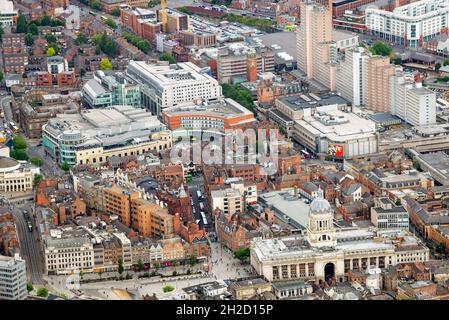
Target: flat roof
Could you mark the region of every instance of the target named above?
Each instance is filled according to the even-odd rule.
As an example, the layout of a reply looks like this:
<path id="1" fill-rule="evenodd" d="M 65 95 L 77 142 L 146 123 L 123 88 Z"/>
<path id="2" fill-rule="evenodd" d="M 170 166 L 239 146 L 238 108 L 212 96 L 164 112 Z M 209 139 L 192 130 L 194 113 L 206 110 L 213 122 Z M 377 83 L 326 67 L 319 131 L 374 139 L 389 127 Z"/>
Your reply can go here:
<path id="1" fill-rule="evenodd" d="M 314 108 L 322 106 L 335 105 L 348 105 L 349 101 L 338 95 L 334 93 L 330 93 L 319 95 L 313 95 L 301 93 L 301 94 L 286 97 L 279 99 L 280 101 L 296 111 L 303 109 Z M 318 97 L 319 99 L 314 98 Z"/>
<path id="2" fill-rule="evenodd" d="M 293 220 L 302 228 L 306 228 L 309 218 L 310 205 L 305 202 L 305 198 L 298 194 L 296 196 L 293 188 L 288 188 L 279 191 L 275 191 L 262 194 L 258 197 L 261 202 L 274 210 L 277 215 L 281 215 L 281 218 L 288 217 L 287 221 L 288 220 Z"/>
<path id="3" fill-rule="evenodd" d="M 331 117 L 337 119 L 344 119 L 344 121 L 326 124 L 315 116 L 308 115 L 303 117 L 301 120 L 297 120 L 295 122 L 316 136 L 321 135 L 335 141 L 351 140 L 375 134 L 376 131 L 374 122 L 370 120 L 362 118 L 351 112 L 344 112 L 335 109 L 333 110 L 328 110 L 322 113 L 327 117 Z"/>
<path id="4" fill-rule="evenodd" d="M 199 114 L 212 114 L 224 117 L 229 117 L 243 115 L 249 115 L 253 113 L 245 108 L 237 102 L 229 98 L 225 99 L 204 101 L 201 104 L 187 103 L 182 104 L 164 109 L 163 112 L 168 115 Z"/>
<path id="5" fill-rule="evenodd" d="M 440 151 L 440 152 L 431 153 L 427 154 L 420 154 L 418 157 L 427 164 L 439 173 L 449 179 L 449 155 L 444 152 Z"/>

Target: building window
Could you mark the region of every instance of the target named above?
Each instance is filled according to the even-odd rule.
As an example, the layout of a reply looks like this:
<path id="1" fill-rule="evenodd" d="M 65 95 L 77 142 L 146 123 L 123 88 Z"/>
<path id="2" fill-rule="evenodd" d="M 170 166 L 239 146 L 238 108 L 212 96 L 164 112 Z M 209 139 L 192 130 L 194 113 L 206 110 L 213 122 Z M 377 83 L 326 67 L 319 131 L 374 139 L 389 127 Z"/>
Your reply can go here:
<path id="1" fill-rule="evenodd" d="M 296 264 L 292 264 L 291 266 L 290 264 L 290 277 L 293 278 L 297 278 L 297 266 Z"/>
<path id="2" fill-rule="evenodd" d="M 279 267 L 277 266 L 273 266 L 272 268 L 273 276 L 273 280 L 278 280 L 280 278 L 279 275 Z"/>

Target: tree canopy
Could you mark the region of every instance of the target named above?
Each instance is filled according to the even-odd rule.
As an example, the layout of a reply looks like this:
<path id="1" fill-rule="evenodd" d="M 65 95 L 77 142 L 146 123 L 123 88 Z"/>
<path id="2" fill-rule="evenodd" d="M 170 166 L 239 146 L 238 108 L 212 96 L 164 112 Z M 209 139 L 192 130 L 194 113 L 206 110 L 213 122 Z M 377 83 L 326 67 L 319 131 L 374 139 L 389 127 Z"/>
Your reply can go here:
<path id="1" fill-rule="evenodd" d="M 76 44 L 79 45 L 85 44 L 88 43 L 88 38 L 85 33 L 81 33 L 83 32 L 79 33 L 75 41 Z"/>
<path id="2" fill-rule="evenodd" d="M 130 43 L 135 46 L 144 53 L 146 54 L 147 53 L 151 50 L 151 45 L 149 41 L 139 37 L 126 32 L 125 31 L 122 35 L 128 43 Z"/>
<path id="3" fill-rule="evenodd" d="M 24 149 L 24 151 L 27 147 L 26 141 L 20 136 L 16 135 L 13 139 L 13 147 L 15 150 L 20 149 Z"/>
<path id="4" fill-rule="evenodd" d="M 170 285 L 167 285 L 162 288 L 162 289 L 164 293 L 171 292 L 175 290 L 175 288 L 174 287 Z"/>
<path id="5" fill-rule="evenodd" d="M 26 18 L 23 14 L 19 13 L 18 18 L 17 16 L 16 27 L 16 33 L 26 33 L 28 28 L 28 26 Z"/>
<path id="6" fill-rule="evenodd" d="M 106 33 L 106 32 L 101 33 L 103 34 L 97 34 L 92 37 L 93 42 L 96 44 L 96 48 L 98 52 L 102 52 L 107 55 L 110 56 L 114 56 L 118 53 L 118 49 L 116 44 Z"/>
<path id="7" fill-rule="evenodd" d="M 49 293 L 47 288 L 41 287 L 43 288 L 39 288 L 37 291 L 37 296 L 45 298 L 47 298 Z"/>
<path id="8" fill-rule="evenodd" d="M 239 248 L 235 253 L 235 257 L 240 260 L 243 261 L 244 261 L 250 257 L 250 249 L 248 248 Z"/>
<path id="9" fill-rule="evenodd" d="M 102 58 L 100 62 L 100 69 L 103 70 L 111 70 L 112 68 L 112 63 L 108 60 L 110 59 L 104 58 Z"/>
<path id="10" fill-rule="evenodd" d="M 248 90 L 244 89 L 242 89 L 239 85 L 235 84 L 229 85 L 231 84 L 223 84 L 222 87 L 223 91 L 223 95 L 227 98 L 230 98 L 241 104 L 243 106 L 254 113 L 254 107 L 253 98 L 251 94 Z"/>
<path id="11" fill-rule="evenodd" d="M 176 61 L 174 57 L 168 53 L 164 52 L 162 52 L 159 56 L 159 60 L 163 61 L 167 61 L 171 64 L 177 63 L 176 62 Z"/>
<path id="12" fill-rule="evenodd" d="M 392 48 L 386 42 L 382 41 L 377 41 L 372 45 L 371 50 L 374 54 L 384 56 L 390 56 L 390 55 L 392 52 Z"/>
<path id="13" fill-rule="evenodd" d="M 70 169 L 70 167 L 68 163 L 66 162 L 68 161 L 64 161 L 61 166 L 61 169 L 66 172 L 68 172 Z"/>
<path id="14" fill-rule="evenodd" d="M 112 19 L 111 18 L 107 18 L 105 21 L 105 25 L 106 24 L 113 29 L 116 29 L 118 27 L 116 22 Z"/>
<path id="15" fill-rule="evenodd" d="M 50 55 L 50 57 L 55 55 L 56 53 L 55 49 L 52 47 L 48 47 L 46 53 L 49 57 Z"/>

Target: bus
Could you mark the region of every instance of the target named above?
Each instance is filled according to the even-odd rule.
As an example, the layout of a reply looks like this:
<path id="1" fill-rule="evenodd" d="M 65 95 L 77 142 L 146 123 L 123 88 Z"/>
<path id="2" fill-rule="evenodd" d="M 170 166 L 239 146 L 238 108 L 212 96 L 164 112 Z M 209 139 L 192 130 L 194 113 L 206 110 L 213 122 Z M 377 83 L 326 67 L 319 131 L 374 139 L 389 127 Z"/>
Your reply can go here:
<path id="1" fill-rule="evenodd" d="M 9 124 L 10 124 L 11 131 L 16 134 L 19 133 L 20 129 L 16 126 L 14 122 L 11 121 Z"/>
<path id="2" fill-rule="evenodd" d="M 202 199 L 202 195 L 200 190 L 197 190 L 197 195 L 198 199 Z"/>
<path id="3" fill-rule="evenodd" d="M 309 152 L 308 152 L 304 149 L 300 151 L 302 152 L 301 153 L 304 159 L 311 159 L 311 156 Z"/>
<path id="4" fill-rule="evenodd" d="M 208 225 L 208 223 L 205 215 L 204 212 L 201 212 L 202 219 L 203 221 L 203 225 L 206 226 Z"/>
<path id="5" fill-rule="evenodd" d="M 89 14 L 93 16 L 96 16 L 95 12 L 91 11 L 89 11 Z"/>

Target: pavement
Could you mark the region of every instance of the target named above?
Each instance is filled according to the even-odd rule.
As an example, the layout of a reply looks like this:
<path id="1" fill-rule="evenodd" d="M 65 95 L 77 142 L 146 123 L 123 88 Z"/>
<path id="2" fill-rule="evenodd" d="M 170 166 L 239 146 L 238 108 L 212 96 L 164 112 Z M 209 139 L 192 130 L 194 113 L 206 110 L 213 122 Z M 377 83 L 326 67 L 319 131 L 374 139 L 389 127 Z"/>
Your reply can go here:
<path id="1" fill-rule="evenodd" d="M 211 249 L 212 253 L 211 258 L 211 268 L 209 273 L 183 275 L 172 277 L 161 278 L 160 276 L 149 278 L 138 278 L 134 275 L 134 279 L 119 281 L 104 281 L 85 283 L 75 286 L 71 285 L 71 281 L 79 283 L 79 274 L 68 276 L 63 275 L 53 276 L 45 276 L 45 279 L 50 287 L 57 293 L 63 293 L 69 297 L 82 293 L 102 299 L 114 300 L 129 299 L 128 295 L 124 294 L 122 290 L 127 290 L 137 292 L 140 296 L 157 294 L 155 295 L 161 295 L 163 286 L 171 285 L 177 290 L 190 286 L 217 280 L 235 279 L 252 275 L 250 265 L 246 264 L 242 265 L 239 260 L 235 259 L 230 251 L 217 243 L 211 243 Z M 201 270 L 203 266 L 198 264 L 195 267 L 183 266 L 164 268 L 157 271 L 169 275 L 176 269 L 181 272 L 189 268 L 195 271 Z M 117 273 L 104 273 L 100 276 L 97 274 L 86 274 L 82 275 L 84 280 L 90 279 L 118 275 Z"/>
<path id="2" fill-rule="evenodd" d="M 3 107 L 4 117 L 8 123 L 13 120 L 11 108 L 10 106 L 11 96 L 5 96 L 0 99 L 1 106 Z"/>

